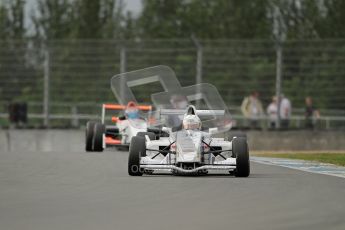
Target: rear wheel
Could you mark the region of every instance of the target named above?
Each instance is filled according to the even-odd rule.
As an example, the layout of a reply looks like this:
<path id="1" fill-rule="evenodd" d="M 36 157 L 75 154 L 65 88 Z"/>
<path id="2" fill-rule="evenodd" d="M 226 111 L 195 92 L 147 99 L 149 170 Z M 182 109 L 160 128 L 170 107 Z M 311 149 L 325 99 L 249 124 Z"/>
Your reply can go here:
<path id="1" fill-rule="evenodd" d="M 234 154 L 236 157 L 236 169 L 233 174 L 237 177 L 248 177 L 250 173 L 249 153 L 248 148 L 247 139 L 242 137 L 237 137 L 232 140 L 232 150 Z"/>
<path id="2" fill-rule="evenodd" d="M 93 141 L 94 131 L 94 127 L 97 122 L 95 121 L 88 121 L 86 125 L 85 136 L 85 150 L 88 152 L 93 151 Z"/>
<path id="3" fill-rule="evenodd" d="M 140 167 L 140 157 L 142 156 L 146 156 L 146 147 L 145 138 L 144 138 L 140 136 L 136 136 L 132 137 L 130 146 L 129 151 L 128 167 L 128 171 L 129 175 L 134 176 L 142 176 L 143 172 L 142 168 L 141 170 Z"/>
<path id="4" fill-rule="evenodd" d="M 156 140 L 156 135 L 152 132 L 139 132 L 138 131 L 137 136 L 141 137 L 145 137 L 145 135 L 148 135 L 150 140 Z"/>
<path id="5" fill-rule="evenodd" d="M 105 125 L 101 123 L 97 123 L 96 125 L 95 123 L 94 130 L 93 146 L 93 150 L 95 151 L 102 152 L 103 150 L 103 135 L 105 132 Z"/>

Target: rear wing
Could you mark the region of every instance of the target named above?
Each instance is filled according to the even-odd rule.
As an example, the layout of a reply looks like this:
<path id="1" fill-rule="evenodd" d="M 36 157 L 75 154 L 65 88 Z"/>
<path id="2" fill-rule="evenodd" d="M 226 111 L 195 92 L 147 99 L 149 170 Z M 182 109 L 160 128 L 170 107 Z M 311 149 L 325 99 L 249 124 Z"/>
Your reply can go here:
<path id="1" fill-rule="evenodd" d="M 224 129 L 230 129 L 232 125 L 232 123 L 231 119 L 227 117 L 226 110 L 219 109 L 219 110 L 215 109 L 212 109 L 208 110 L 194 110 L 194 113 L 198 116 L 199 116 L 202 121 L 203 127 L 208 129 L 209 134 L 214 134 L 220 132 Z M 178 116 L 180 120 L 181 122 L 182 120 L 182 116 L 188 113 L 186 109 L 160 109 L 159 114 L 165 116 L 163 115 L 172 116 Z M 174 123 L 175 128 L 176 127 L 180 127 L 181 123 Z M 176 122 L 174 118 L 172 122 Z"/>
<path id="2" fill-rule="evenodd" d="M 201 116 L 221 116 L 225 115 L 225 110 L 196 110 L 196 115 Z M 160 112 L 161 115 L 182 115 L 186 114 L 186 110 L 184 109 L 161 109 Z"/>
<path id="3" fill-rule="evenodd" d="M 102 104 L 102 118 L 101 120 L 104 125 L 105 119 L 105 114 L 106 110 L 125 110 L 127 106 L 126 105 L 116 104 Z M 137 108 L 142 111 L 150 111 L 152 110 L 152 106 L 148 105 L 138 105 Z"/>

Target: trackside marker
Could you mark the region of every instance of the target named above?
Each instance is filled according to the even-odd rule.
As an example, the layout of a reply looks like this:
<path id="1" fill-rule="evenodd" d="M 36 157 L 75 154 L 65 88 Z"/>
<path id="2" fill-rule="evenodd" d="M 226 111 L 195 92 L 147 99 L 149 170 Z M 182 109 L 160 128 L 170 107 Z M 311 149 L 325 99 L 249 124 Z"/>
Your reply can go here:
<path id="1" fill-rule="evenodd" d="M 275 158 L 261 157 L 250 157 L 250 160 L 254 162 L 269 165 L 273 165 L 280 166 L 288 168 L 295 169 L 308 172 L 321 174 L 345 178 L 345 167 L 333 165 L 333 164 L 322 163 L 302 160 L 290 159 Z"/>

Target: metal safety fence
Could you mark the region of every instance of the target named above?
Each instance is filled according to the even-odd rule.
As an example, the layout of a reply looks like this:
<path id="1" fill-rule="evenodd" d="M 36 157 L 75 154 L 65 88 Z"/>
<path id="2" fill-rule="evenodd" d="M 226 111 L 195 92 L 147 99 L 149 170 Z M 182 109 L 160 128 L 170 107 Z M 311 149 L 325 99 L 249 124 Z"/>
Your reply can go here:
<path id="1" fill-rule="evenodd" d="M 149 40 L 127 41 L 101 40 L 60 40 L 43 43 L 34 41 L 0 41 L 0 125 L 4 126 L 8 125 L 8 105 L 13 102 L 26 102 L 28 106 L 28 125 L 35 126 L 77 127 L 84 124 L 86 119 L 96 118 L 100 111 L 100 103 L 117 101 L 110 89 L 110 77 L 119 73 L 159 65 L 167 65 L 172 68 L 183 86 L 191 85 L 201 81 L 213 84 L 217 87 L 231 111 L 240 126 L 246 126 L 246 121 L 239 108 L 244 97 L 257 90 L 265 109 L 276 92 L 277 67 L 282 74 L 281 88 L 283 93 L 292 103 L 293 111 L 291 128 L 303 128 L 304 116 L 304 101 L 306 96 L 312 96 L 315 105 L 320 111 L 319 127 L 323 129 L 345 128 L 345 65 L 345 40 L 286 41 L 282 45 L 282 65 L 277 65 L 277 46 L 273 41 L 263 40 L 214 40 L 172 39 L 170 40 Z M 262 127 L 266 126 L 267 117 L 262 117 Z M 153 92 L 159 89 L 149 88 Z"/>

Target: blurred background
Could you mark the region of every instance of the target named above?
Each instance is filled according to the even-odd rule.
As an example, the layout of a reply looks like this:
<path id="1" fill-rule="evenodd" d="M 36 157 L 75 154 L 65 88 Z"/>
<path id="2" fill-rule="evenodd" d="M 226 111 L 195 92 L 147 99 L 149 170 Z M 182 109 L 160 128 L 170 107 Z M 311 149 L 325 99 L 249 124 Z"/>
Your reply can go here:
<path id="1" fill-rule="evenodd" d="M 110 89 L 110 78 L 115 74 L 157 65 L 168 65 L 173 69 L 183 86 L 204 82 L 214 84 L 219 90 L 235 119 L 237 128 L 270 129 L 280 128 L 280 124 L 272 124 L 277 118 L 273 115 L 287 108 L 279 106 L 274 107 L 274 99 L 280 104 L 285 99 L 289 101 L 286 129 L 345 130 L 345 1 L 341 0 L 198 0 L 48 0 L 0 0 L 0 127 L 5 128 L 83 128 L 87 120 L 97 118 L 101 111 L 101 103 L 117 101 Z"/>

